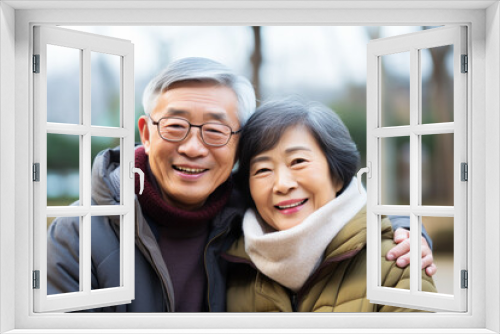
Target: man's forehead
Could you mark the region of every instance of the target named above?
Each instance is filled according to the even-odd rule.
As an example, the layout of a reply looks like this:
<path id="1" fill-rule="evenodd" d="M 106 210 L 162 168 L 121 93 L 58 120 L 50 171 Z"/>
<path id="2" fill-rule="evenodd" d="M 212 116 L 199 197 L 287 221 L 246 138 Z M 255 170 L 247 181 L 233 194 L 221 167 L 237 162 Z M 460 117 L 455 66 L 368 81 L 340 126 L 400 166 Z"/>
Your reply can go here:
<path id="1" fill-rule="evenodd" d="M 202 116 L 204 120 L 211 120 L 237 122 L 239 123 L 237 112 L 238 104 L 237 96 L 231 88 L 211 82 L 185 82 L 170 87 L 159 96 L 157 103 L 152 113 L 157 117 L 162 117 L 175 116 L 187 118 L 198 117 Z"/>

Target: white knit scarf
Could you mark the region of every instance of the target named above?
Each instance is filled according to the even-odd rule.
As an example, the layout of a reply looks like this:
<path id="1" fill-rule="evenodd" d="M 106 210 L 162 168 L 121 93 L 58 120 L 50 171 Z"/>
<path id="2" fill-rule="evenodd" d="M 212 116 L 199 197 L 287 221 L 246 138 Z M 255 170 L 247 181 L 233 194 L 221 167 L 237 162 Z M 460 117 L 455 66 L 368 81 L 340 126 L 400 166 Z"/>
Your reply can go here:
<path id="1" fill-rule="evenodd" d="M 275 231 L 263 221 L 261 217 L 251 209 L 246 211 L 243 222 L 243 229 L 245 241 L 245 250 L 257 268 L 265 275 L 296 292 L 300 289 L 322 260 L 324 251 L 331 241 L 344 226 L 348 222 L 359 212 L 366 203 L 366 191 L 360 194 L 357 188 L 357 181 L 355 176 L 342 194 L 314 212 L 301 223 L 289 229 L 281 231 Z"/>

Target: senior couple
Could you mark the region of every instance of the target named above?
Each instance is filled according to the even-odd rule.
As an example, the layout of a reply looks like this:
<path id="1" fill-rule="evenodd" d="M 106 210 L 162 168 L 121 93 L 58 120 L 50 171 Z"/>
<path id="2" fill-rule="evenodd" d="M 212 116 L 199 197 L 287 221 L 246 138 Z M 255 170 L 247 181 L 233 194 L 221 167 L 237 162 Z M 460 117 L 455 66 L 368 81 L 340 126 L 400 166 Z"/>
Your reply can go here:
<path id="1" fill-rule="evenodd" d="M 144 115 L 138 121 L 142 144 L 135 149 L 135 165 L 145 173 L 144 192 L 136 195 L 135 296 L 132 303 L 89 310 L 108 312 L 138 312 L 311 311 L 346 312 L 412 311 L 407 309 L 371 304 L 366 300 L 366 194 L 358 193 L 355 176 L 359 162 L 359 154 L 345 126 L 335 113 L 321 104 L 296 98 L 286 98 L 265 103 L 255 111 L 255 93 L 249 81 L 221 64 L 205 58 L 185 58 L 172 63 L 148 84 L 143 97 Z M 58 218 L 50 227 L 48 238 L 48 294 L 78 291 L 79 260 L 78 255 L 78 219 Z M 119 221 L 112 217 L 92 217 L 92 289 L 98 289 L 119 286 Z M 390 287 L 409 288 L 409 218 L 392 217 L 382 221 L 382 282 Z M 120 202 L 120 149 L 102 151 L 95 160 L 92 172 L 93 204 L 110 205 Z M 422 288 L 427 291 L 436 291 L 431 276 L 436 272 L 428 237 L 424 231 L 422 253 Z M 233 166 L 238 162 L 237 171 L 233 173 Z"/>

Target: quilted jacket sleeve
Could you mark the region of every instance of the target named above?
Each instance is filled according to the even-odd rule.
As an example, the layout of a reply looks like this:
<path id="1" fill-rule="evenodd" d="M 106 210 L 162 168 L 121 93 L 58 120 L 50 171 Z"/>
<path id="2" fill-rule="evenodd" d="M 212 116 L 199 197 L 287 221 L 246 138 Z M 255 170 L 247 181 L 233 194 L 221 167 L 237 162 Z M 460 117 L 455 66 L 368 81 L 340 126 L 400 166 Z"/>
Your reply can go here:
<path id="1" fill-rule="evenodd" d="M 410 269 L 411 265 L 403 269 L 398 268 L 395 261 L 388 261 L 385 259 L 385 255 L 395 244 L 392 239 L 392 229 L 384 229 L 382 232 L 382 252 L 381 257 L 382 285 L 386 287 L 390 287 L 409 290 L 410 288 Z M 422 277 L 422 291 L 437 292 L 433 279 L 425 273 L 425 269 L 421 271 Z M 378 312 L 423 312 L 419 310 L 383 305 L 378 305 Z"/>
<path id="2" fill-rule="evenodd" d="M 47 294 L 56 294 L 79 291 L 79 219 L 76 217 L 66 217 L 57 219 L 49 226 L 47 241 Z"/>

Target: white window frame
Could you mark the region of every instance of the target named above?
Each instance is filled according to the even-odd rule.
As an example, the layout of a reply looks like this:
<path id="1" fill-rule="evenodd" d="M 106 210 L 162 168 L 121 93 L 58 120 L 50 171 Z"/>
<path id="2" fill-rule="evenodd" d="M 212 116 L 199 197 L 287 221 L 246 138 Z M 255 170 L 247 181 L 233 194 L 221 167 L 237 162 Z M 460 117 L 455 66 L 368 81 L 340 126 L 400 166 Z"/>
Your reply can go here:
<path id="1" fill-rule="evenodd" d="M 462 55 L 467 55 L 466 26 L 455 25 L 370 41 L 367 52 L 367 164 L 371 167 L 370 176 L 367 180 L 368 189 L 367 220 L 367 298 L 374 303 L 407 307 L 431 311 L 452 311 L 463 312 L 467 310 L 467 290 L 461 287 L 461 270 L 467 270 L 467 237 L 466 233 L 467 197 L 467 182 L 461 180 L 461 163 L 467 163 L 467 133 L 466 129 L 467 101 L 467 73 L 462 73 Z M 451 294 L 421 292 L 422 275 L 421 270 L 421 220 L 423 216 L 453 218 L 453 274 Z M 422 107 L 421 50 L 447 45 L 453 45 L 453 122 L 442 123 L 422 124 Z M 454 204 L 450 206 L 438 206 L 422 205 L 422 161 L 421 157 L 422 135 L 446 134 L 453 134 L 453 162 Z M 380 229 L 381 215 L 410 215 L 411 245 L 410 263 L 416 263 L 410 267 L 410 290 L 383 287 L 381 283 L 381 234 Z M 383 56 L 403 53 L 409 55 L 409 124 L 397 126 L 383 126 L 382 121 L 382 80 L 381 65 Z M 381 199 L 382 167 L 389 162 L 382 160 L 382 139 L 401 137 L 409 138 L 410 172 L 409 178 L 410 198 L 409 205 L 384 204 Z"/>
<path id="2" fill-rule="evenodd" d="M 500 99 L 497 94 L 500 89 L 500 12 L 498 1 L 297 1 L 288 3 L 284 1 L 192 2 L 165 1 L 159 2 L 122 1 L 118 4 L 112 1 L 6 1 L 0 2 L 0 69 L 2 73 L 0 84 L 0 243 L 0 333 L 42 333 L 44 328 L 54 332 L 68 333 L 70 328 L 85 328 L 91 333 L 116 332 L 145 333 L 145 329 L 137 329 L 140 325 L 168 333 L 198 333 L 202 332 L 223 333 L 235 332 L 234 328 L 250 329 L 254 332 L 294 332 L 312 332 L 389 333 L 419 332 L 426 333 L 500 333 L 500 258 L 500 228 L 500 174 L 497 169 L 500 164 Z M 33 92 L 30 73 L 32 36 L 32 28 L 34 24 L 95 25 L 103 24 L 130 25 L 152 24 L 233 25 L 413 25 L 464 24 L 468 26 L 470 65 L 468 106 L 469 160 L 468 220 L 471 243 L 468 249 L 469 287 L 468 291 L 469 311 L 465 313 L 409 314 L 201 314 L 34 314 L 31 285 L 33 218 L 32 187 L 31 176 L 33 129 L 31 97 Z"/>
<path id="3" fill-rule="evenodd" d="M 33 73 L 34 97 L 34 161 L 39 167 L 39 180 L 33 184 L 34 217 L 33 221 L 34 237 L 34 270 L 38 272 L 38 288 L 34 290 L 34 312 L 71 311 L 129 303 L 134 299 L 135 279 L 134 266 L 135 243 L 134 172 L 134 141 L 135 137 L 134 106 L 133 44 L 129 41 L 50 26 L 34 26 L 34 52 L 39 58 L 38 73 Z M 80 244 L 79 249 L 80 259 L 79 290 L 71 293 L 48 295 L 47 248 L 47 229 L 46 222 L 48 217 L 79 217 Z M 78 79 L 80 83 L 79 124 L 61 124 L 47 121 L 47 45 L 71 48 L 79 53 L 80 75 Z M 79 139 L 79 175 L 80 181 L 79 206 L 47 206 L 47 134 L 77 135 Z M 91 220 L 93 215 L 104 216 L 120 216 L 120 286 L 106 289 L 92 290 L 91 283 Z M 91 58 L 93 52 L 119 57 L 120 65 L 119 78 L 120 82 L 119 93 L 120 98 L 119 125 L 114 127 L 94 125 L 91 119 Z M 92 136 L 117 137 L 120 143 L 120 205 L 99 206 L 91 204 L 91 144 Z"/>

